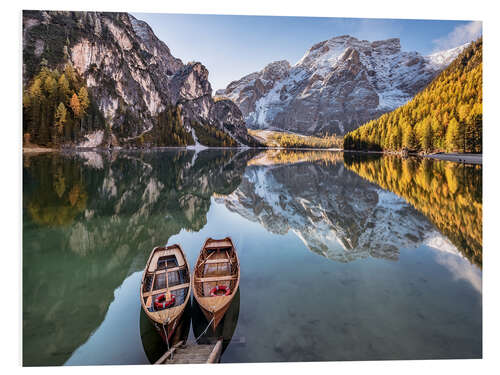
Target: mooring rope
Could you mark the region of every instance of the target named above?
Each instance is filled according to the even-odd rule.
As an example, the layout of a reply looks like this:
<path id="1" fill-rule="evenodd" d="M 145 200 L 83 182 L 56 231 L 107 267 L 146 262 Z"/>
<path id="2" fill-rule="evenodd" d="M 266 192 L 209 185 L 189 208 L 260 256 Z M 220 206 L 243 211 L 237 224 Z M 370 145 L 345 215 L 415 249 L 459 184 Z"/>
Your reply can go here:
<path id="1" fill-rule="evenodd" d="M 168 339 L 168 335 L 165 329 L 165 324 L 162 324 L 162 327 L 164 332 L 167 345 L 167 351 L 171 350 L 170 349 L 169 341 Z M 170 359 L 172 359 L 172 357 L 173 353 L 170 353 Z M 168 324 L 167 327 L 168 329 Z"/>
<path id="2" fill-rule="evenodd" d="M 205 329 L 198 337 L 199 338 L 195 338 L 196 343 L 202 335 L 203 336 L 206 332 L 210 326 L 211 324 L 214 320 L 215 315 L 210 321 Z"/>

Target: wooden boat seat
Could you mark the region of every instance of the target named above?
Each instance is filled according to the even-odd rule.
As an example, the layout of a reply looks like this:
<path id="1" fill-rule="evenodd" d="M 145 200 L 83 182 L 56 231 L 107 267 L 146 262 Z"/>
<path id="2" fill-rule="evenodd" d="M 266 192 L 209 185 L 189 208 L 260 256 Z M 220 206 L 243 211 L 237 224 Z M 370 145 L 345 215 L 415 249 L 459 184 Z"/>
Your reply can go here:
<path id="1" fill-rule="evenodd" d="M 205 282 L 224 281 L 236 280 L 238 275 L 231 275 L 229 276 L 221 276 L 209 277 L 205 277 L 201 278 L 195 277 L 195 282 Z"/>
<path id="2" fill-rule="evenodd" d="M 186 268 L 186 266 L 184 265 L 182 266 L 174 267 L 160 270 L 156 271 L 155 270 L 155 274 L 159 274 L 167 272 L 173 272 L 181 270 Z"/>
<path id="3" fill-rule="evenodd" d="M 232 248 L 233 246 L 231 242 L 227 240 L 212 240 L 212 241 L 205 245 L 205 249 L 213 249 L 228 248 Z"/>
<path id="4" fill-rule="evenodd" d="M 207 260 L 202 264 L 212 264 L 223 263 L 227 263 L 231 261 L 228 259 L 210 259 L 212 260 Z"/>
<path id="5" fill-rule="evenodd" d="M 188 288 L 190 284 L 189 283 L 186 283 L 182 284 L 174 286 L 167 288 L 160 289 L 143 293 L 143 297 L 148 297 L 157 294 L 163 293 L 168 291 L 172 291 L 184 288 Z"/>
<path id="6" fill-rule="evenodd" d="M 162 257 L 170 255 L 174 255 L 176 258 L 179 266 L 183 266 L 185 263 L 181 252 L 180 249 L 173 247 L 175 248 L 164 249 L 156 252 L 151 260 L 148 268 L 148 272 L 153 272 L 156 270 L 157 264 L 159 258 Z"/>

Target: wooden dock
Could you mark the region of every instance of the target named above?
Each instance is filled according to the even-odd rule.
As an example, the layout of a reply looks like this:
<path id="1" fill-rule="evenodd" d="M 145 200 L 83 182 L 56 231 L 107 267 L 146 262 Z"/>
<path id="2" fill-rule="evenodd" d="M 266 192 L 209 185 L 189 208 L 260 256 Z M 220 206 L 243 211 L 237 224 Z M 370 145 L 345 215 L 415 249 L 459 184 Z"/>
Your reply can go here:
<path id="1" fill-rule="evenodd" d="M 215 363 L 219 362 L 222 349 L 222 339 L 219 339 L 215 344 L 207 345 L 200 345 L 196 343 L 188 344 L 181 342 L 178 343 L 171 348 L 159 359 L 154 364 L 192 364 Z"/>

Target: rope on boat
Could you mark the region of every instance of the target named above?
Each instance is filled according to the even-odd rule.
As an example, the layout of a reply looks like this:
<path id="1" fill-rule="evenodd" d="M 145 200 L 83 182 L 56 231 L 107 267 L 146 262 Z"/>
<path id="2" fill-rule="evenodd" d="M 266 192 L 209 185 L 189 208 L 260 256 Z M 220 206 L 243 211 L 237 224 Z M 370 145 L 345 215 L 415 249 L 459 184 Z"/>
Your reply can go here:
<path id="1" fill-rule="evenodd" d="M 162 324 L 162 327 L 164 332 L 167 345 L 167 351 L 171 350 L 170 349 L 169 341 L 167 332 L 166 332 L 165 328 L 165 324 Z M 173 353 L 174 352 L 170 353 L 170 359 L 172 359 Z M 168 329 L 168 324 L 167 327 Z"/>
<path id="2" fill-rule="evenodd" d="M 210 321 L 205 329 L 198 337 L 199 338 L 195 338 L 195 341 L 198 341 L 200 337 L 204 335 L 210 326 L 211 324 L 214 320 L 215 315 Z"/>

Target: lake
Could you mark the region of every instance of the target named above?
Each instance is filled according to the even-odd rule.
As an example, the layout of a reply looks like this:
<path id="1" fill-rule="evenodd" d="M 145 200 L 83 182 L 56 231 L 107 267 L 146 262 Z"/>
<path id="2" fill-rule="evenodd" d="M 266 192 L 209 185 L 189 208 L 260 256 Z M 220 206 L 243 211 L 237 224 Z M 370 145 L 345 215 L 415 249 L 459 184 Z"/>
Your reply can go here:
<path id="1" fill-rule="evenodd" d="M 139 289 L 142 271 L 153 246 L 181 243 L 192 268 L 205 238 L 233 237 L 241 263 L 241 286 L 224 321 L 222 362 L 325 361 L 455 358 L 482 358 L 482 166 L 416 158 L 321 151 L 204 150 L 200 152 L 172 149 L 151 151 L 84 152 L 23 155 L 23 362 L 24 366 L 116 364 L 147 364 L 155 361 L 166 350 L 140 308 Z M 194 302 L 184 317 L 183 332 L 191 342 L 208 324 Z M 211 341 L 207 333 L 201 340 Z"/>

